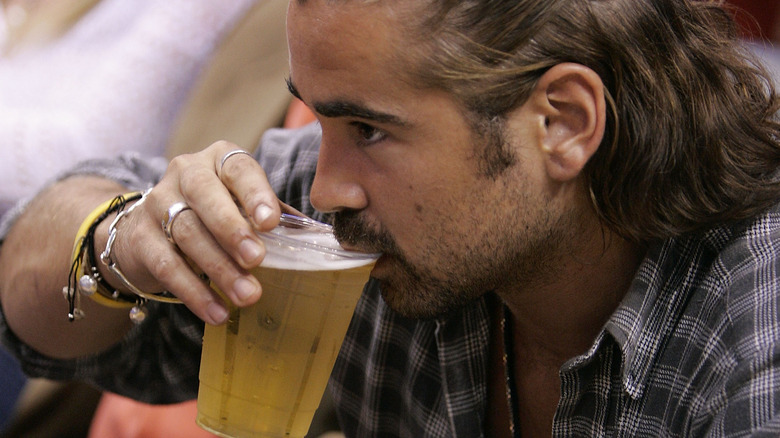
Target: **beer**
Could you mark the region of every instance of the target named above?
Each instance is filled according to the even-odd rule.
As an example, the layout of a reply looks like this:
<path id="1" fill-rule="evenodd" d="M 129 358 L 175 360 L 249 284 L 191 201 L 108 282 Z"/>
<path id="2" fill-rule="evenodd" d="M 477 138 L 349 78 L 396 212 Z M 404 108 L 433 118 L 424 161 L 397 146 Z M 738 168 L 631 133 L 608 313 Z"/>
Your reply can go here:
<path id="1" fill-rule="evenodd" d="M 253 271 L 263 287 L 263 293 L 257 304 L 246 308 L 232 309 L 227 323 L 218 327 L 206 325 L 201 365 L 197 423 L 205 429 L 223 436 L 284 437 L 304 437 L 323 394 L 358 299 L 376 259 L 376 255 L 348 254 L 342 250 L 313 251 L 313 246 L 323 246 L 322 232 L 313 234 L 299 231 L 295 238 L 309 242 L 305 248 L 289 248 L 290 242 L 265 241 L 268 254 L 262 265 Z M 325 246 L 332 249 L 337 245 L 334 239 Z"/>

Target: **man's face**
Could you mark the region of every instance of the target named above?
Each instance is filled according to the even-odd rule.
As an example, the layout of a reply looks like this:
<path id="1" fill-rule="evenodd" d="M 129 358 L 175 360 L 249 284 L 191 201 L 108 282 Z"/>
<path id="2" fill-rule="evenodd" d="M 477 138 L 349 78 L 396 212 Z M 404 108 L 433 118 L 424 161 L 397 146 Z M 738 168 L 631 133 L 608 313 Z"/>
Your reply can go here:
<path id="1" fill-rule="evenodd" d="M 315 113 L 322 127 L 323 139 L 311 199 L 316 209 L 336 212 L 336 233 L 345 246 L 384 253 L 371 275 L 381 281 L 383 297 L 392 308 L 410 317 L 432 317 L 464 305 L 489 290 L 512 287 L 539 276 L 550 264 L 551 254 L 574 233 L 571 219 L 551 197 L 538 149 L 533 141 L 532 119 L 523 107 L 512 114 L 503 139 L 512 163 L 507 168 L 486 176 L 485 149 L 503 147 L 475 134 L 456 101 L 444 91 L 415 89 L 401 72 L 398 61 L 415 43 L 404 30 L 408 0 L 371 3 L 310 0 L 303 5 L 296 0 L 290 2 L 288 21 L 292 87 Z"/>

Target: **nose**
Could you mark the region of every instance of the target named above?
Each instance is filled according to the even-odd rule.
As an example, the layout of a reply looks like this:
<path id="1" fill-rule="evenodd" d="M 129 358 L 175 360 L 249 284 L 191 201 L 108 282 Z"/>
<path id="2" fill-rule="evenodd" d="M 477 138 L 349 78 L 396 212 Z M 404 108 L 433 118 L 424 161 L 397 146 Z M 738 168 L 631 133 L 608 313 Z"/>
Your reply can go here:
<path id="1" fill-rule="evenodd" d="M 367 206 L 368 200 L 366 193 L 360 183 L 362 153 L 358 149 L 346 147 L 339 141 L 328 140 L 323 134 L 315 176 L 312 185 L 310 196 L 310 200 L 315 209 L 328 213 L 349 209 L 360 210 Z"/>

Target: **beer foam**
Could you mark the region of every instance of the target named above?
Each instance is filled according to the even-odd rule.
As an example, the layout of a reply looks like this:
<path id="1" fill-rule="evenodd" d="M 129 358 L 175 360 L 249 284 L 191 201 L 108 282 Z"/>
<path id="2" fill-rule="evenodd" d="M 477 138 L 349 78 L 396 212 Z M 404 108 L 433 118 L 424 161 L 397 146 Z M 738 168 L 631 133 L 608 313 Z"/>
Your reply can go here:
<path id="1" fill-rule="evenodd" d="M 315 229 L 297 228 L 280 226 L 269 232 L 259 234 L 266 248 L 266 255 L 260 266 L 277 269 L 302 270 L 344 270 L 366 265 L 375 261 L 379 255 L 344 250 L 330 231 L 329 226 L 322 224 Z"/>

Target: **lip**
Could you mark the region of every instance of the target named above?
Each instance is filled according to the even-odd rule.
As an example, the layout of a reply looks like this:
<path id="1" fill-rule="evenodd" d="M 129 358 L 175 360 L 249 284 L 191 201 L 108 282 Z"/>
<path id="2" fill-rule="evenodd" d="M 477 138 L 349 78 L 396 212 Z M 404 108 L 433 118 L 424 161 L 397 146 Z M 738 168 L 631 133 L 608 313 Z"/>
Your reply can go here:
<path id="1" fill-rule="evenodd" d="M 366 252 L 364 251 L 363 251 L 359 248 L 346 242 L 339 241 L 339 244 L 344 250 L 356 252 Z"/>
<path id="2" fill-rule="evenodd" d="M 378 252 L 362 247 L 354 245 L 352 245 L 346 242 L 339 242 L 339 244 L 343 249 L 347 251 L 354 252 L 369 254 L 378 254 Z"/>

